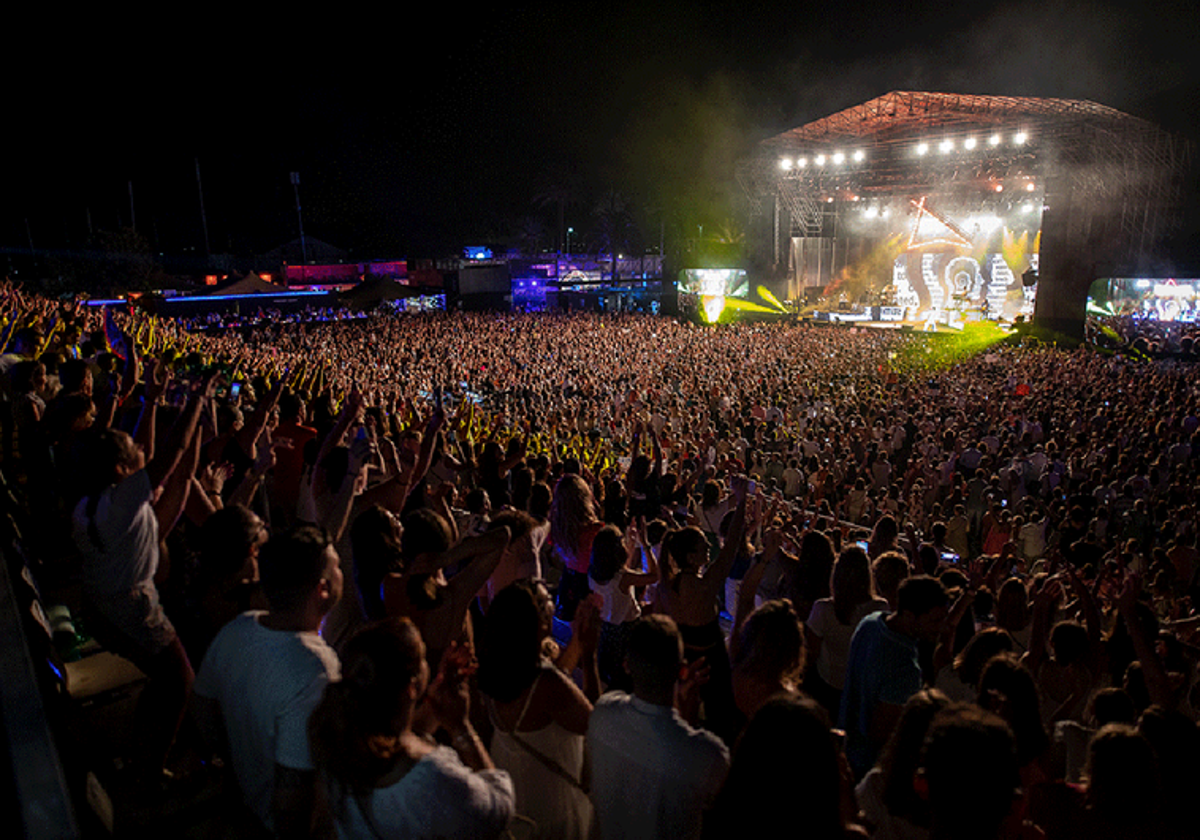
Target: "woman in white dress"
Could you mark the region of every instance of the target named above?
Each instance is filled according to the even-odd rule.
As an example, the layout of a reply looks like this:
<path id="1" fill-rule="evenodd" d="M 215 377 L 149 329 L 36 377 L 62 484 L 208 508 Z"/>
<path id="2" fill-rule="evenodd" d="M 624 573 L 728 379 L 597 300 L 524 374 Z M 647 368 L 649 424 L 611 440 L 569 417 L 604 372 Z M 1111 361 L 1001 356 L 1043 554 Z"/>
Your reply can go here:
<path id="1" fill-rule="evenodd" d="M 480 643 L 478 681 L 494 730 L 490 751 L 498 767 L 509 771 L 516 791 L 516 814 L 533 822 L 533 838 L 587 838 L 591 821 L 591 804 L 581 784 L 584 742 L 592 705 L 582 691 L 545 656 L 554 614 L 554 603 L 542 582 L 521 579 L 498 593 L 490 607 Z"/>

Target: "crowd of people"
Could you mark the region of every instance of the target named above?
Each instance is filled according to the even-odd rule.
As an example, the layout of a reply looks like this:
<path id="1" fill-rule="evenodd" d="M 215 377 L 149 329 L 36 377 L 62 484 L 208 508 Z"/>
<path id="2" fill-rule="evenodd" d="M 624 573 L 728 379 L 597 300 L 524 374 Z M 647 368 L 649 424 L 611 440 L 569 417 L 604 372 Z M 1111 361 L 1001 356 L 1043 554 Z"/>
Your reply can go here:
<path id="1" fill-rule="evenodd" d="M 229 824 L 249 836 L 435 837 L 712 837 L 793 829 L 807 837 L 1191 837 L 1186 791 L 1196 780 L 1197 479 L 1200 462 L 1200 383 L 1190 365 L 1043 346 L 996 345 L 947 366 L 932 365 L 929 335 L 780 323 L 707 327 L 646 315 L 375 314 L 360 319 L 264 323 L 254 330 L 201 335 L 152 316 L 116 316 L 3 288 L 4 475 L 28 503 L 31 542 L 48 574 L 79 583 L 91 633 L 146 673 L 131 764 L 143 786 L 179 763 L 178 733 L 188 715 L 229 769 L 239 805 Z"/>

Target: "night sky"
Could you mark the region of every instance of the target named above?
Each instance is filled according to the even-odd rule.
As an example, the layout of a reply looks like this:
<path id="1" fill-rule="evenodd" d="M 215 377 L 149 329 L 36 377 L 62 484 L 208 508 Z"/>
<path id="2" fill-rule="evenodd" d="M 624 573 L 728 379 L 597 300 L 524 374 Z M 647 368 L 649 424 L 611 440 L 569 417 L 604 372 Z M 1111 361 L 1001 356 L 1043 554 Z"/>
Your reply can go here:
<path id="1" fill-rule="evenodd" d="M 713 222 L 725 210 L 734 160 L 763 138 L 895 89 L 1092 99 L 1200 140 L 1200 75 L 1194 70 L 1200 19 L 1195 1 L 1137 3 L 991 2 L 939 4 L 927 10 L 823 0 L 815 3 L 576 3 L 537 8 L 468 10 L 471 4 L 396 5 L 374 16 L 349 15 L 334 4 L 308 14 L 294 4 L 269 21 L 246 6 L 165 10 L 152 16 L 16 12 L 0 52 L 4 77 L 4 165 L 0 179 L 0 247 L 52 250 L 83 247 L 89 230 L 130 224 L 129 181 L 133 183 L 137 227 L 161 252 L 204 251 L 195 170 L 199 159 L 213 252 L 265 250 L 297 236 L 290 171 L 300 172 L 305 233 L 371 258 L 451 255 L 466 244 L 500 240 L 521 217 L 539 216 L 553 229 L 553 213 L 532 201 L 550 185 L 573 183 L 585 200 L 570 212 L 567 223 L 586 229 L 596 196 L 615 189 L 648 218 L 667 204 Z"/>

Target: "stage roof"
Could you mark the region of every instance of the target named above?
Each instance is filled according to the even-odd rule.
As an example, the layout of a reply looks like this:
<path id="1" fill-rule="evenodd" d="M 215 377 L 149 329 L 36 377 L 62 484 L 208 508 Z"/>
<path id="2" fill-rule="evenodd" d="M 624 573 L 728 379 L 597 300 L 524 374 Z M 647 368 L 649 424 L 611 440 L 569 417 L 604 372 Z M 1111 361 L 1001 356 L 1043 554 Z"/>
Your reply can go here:
<path id="1" fill-rule="evenodd" d="M 932 192 L 951 193 L 968 202 L 990 193 L 1007 201 L 1015 189 L 1040 202 L 1049 178 L 1059 179 L 1058 199 L 1066 191 L 1082 200 L 1120 204 L 1130 226 L 1146 227 L 1135 238 L 1145 241 L 1159 225 L 1133 221 L 1173 204 L 1191 162 L 1189 145 L 1149 122 L 1095 102 L 1081 100 L 928 92 L 894 91 L 761 141 L 754 152 L 738 164 L 736 174 L 756 212 L 765 212 L 778 197 L 796 229 L 813 236 L 821 231 L 827 203 L 890 196 L 912 199 Z"/>
<path id="2" fill-rule="evenodd" d="M 902 91 L 894 91 L 767 139 L 760 144 L 768 148 L 853 139 L 884 142 L 894 135 L 903 135 L 932 128 L 965 130 L 1026 122 L 1040 124 L 1048 123 L 1106 122 L 1154 128 L 1150 123 L 1107 106 L 1084 100 Z"/>

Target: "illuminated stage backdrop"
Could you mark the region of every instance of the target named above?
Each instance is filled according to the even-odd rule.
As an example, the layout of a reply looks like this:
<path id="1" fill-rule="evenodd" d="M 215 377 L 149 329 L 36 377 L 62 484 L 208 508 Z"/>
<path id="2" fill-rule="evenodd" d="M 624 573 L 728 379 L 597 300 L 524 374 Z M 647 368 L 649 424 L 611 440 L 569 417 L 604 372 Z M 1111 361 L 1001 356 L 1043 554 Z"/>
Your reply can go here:
<path id="1" fill-rule="evenodd" d="M 1033 200 L 979 207 L 952 214 L 940 211 L 935 200 L 926 196 L 909 202 L 909 213 L 894 215 L 906 223 L 907 231 L 898 231 L 902 246 L 892 265 L 891 302 L 906 309 L 906 320 L 954 320 L 972 312 L 991 319 L 1014 321 L 1018 315 L 1032 317 L 1037 287 L 1024 285 L 1021 275 L 1030 270 L 1037 271 L 1040 234 L 1041 202 Z M 897 233 L 888 240 L 897 241 Z"/>

